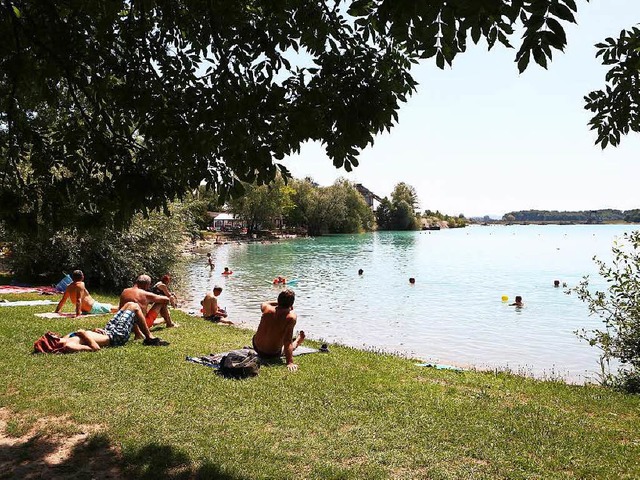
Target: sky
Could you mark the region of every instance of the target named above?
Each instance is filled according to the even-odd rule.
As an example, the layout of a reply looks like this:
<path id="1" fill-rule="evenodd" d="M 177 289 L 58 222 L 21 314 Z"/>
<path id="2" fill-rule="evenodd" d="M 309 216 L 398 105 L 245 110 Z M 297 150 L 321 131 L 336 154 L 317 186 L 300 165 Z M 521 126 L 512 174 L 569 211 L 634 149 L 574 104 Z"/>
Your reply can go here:
<path id="1" fill-rule="evenodd" d="M 595 145 L 596 133 L 589 130 L 590 112 L 584 110 L 583 96 L 594 90 L 604 88 L 606 69 L 595 57 L 595 44 L 640 22 L 640 0 L 583 0 L 578 3 L 577 25 L 565 26 L 569 44 L 563 53 L 555 51 L 547 71 L 533 63 L 520 75 L 514 61 L 516 50 L 497 46 L 489 53 L 485 44 L 469 45 L 466 53 L 459 55 L 451 67 L 440 71 L 432 58 L 413 69 L 412 74 L 419 83 L 417 91 L 399 111 L 399 122 L 390 132 L 377 136 L 375 143 L 360 153 L 360 165 L 350 173 L 335 168 L 319 143 L 307 143 L 298 155 L 289 157 L 283 162 L 296 178 L 311 177 L 322 186 L 331 185 L 339 176 L 362 184 L 381 197 L 389 196 L 396 183 L 406 182 L 417 190 L 421 208 L 454 215 L 499 217 L 510 211 L 534 209 L 553 210 L 592 210 L 606 208 L 626 210 L 640 207 L 640 136 L 632 134 L 623 137 L 620 147 L 603 150 Z"/>

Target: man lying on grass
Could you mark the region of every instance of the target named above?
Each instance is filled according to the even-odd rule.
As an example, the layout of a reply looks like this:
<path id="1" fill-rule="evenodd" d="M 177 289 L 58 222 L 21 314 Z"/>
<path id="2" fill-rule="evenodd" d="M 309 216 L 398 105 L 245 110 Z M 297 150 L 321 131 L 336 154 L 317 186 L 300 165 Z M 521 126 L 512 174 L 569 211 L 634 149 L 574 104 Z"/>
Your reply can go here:
<path id="1" fill-rule="evenodd" d="M 152 346 L 169 345 L 150 332 L 140 306 L 134 302 L 127 302 L 105 326 L 104 329 L 86 330 L 79 330 L 59 338 L 50 352 L 70 353 L 82 351 L 98 351 L 103 347 L 114 346 L 112 347 L 122 346 L 127 342 L 135 324 L 146 337 L 142 344 Z M 34 351 L 45 351 L 38 348 L 34 345 Z"/>
<path id="2" fill-rule="evenodd" d="M 254 349 L 262 359 L 279 359 L 284 352 L 288 370 L 296 371 L 298 367 L 293 361 L 293 351 L 304 341 L 305 335 L 301 330 L 296 340 L 292 339 L 294 328 L 298 317 L 293 310 L 293 304 L 295 300 L 295 293 L 289 288 L 280 293 L 276 302 L 266 302 L 261 305 L 262 316 L 257 331 L 252 340 Z"/>

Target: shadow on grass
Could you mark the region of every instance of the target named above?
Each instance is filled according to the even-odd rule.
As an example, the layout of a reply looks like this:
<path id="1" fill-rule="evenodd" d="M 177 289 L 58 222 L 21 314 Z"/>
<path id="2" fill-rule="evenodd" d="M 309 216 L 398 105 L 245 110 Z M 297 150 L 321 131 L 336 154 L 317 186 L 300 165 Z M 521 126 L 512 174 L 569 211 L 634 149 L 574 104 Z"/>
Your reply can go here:
<path id="1" fill-rule="evenodd" d="M 155 444 L 147 444 L 124 455 L 102 434 L 89 436 L 69 447 L 65 439 L 36 434 L 29 437 L 11 438 L 0 436 L 0 479 L 46 478 L 56 480 L 66 479 L 73 480 L 101 478 L 100 479 L 169 479 L 184 480 L 199 479 L 248 480 L 248 478 L 227 473 L 214 463 L 207 462 L 196 468 L 192 465 L 191 460 L 185 453 L 171 446 Z"/>

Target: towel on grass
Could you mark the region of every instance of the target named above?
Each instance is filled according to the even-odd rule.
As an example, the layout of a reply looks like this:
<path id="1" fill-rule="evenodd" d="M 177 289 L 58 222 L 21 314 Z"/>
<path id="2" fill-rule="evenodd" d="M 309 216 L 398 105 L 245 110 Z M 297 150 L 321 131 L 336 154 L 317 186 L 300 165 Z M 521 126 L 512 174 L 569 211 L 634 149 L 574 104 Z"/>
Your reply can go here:
<path id="1" fill-rule="evenodd" d="M 23 301 L 0 301 L 0 307 L 23 306 L 52 305 L 56 304 L 59 302 L 48 300 L 32 300 L 26 301 L 27 300 Z"/>
<path id="2" fill-rule="evenodd" d="M 54 287 L 46 286 L 27 286 L 5 285 L 0 285 L 0 294 L 13 294 L 32 293 L 53 294 L 60 293 Z"/>
<path id="3" fill-rule="evenodd" d="M 35 313 L 34 315 L 38 317 L 45 318 L 71 318 L 75 317 L 75 313 L 61 313 L 51 312 L 48 312 L 44 313 Z M 99 316 L 99 314 L 82 314 L 81 317 L 90 317 Z"/>

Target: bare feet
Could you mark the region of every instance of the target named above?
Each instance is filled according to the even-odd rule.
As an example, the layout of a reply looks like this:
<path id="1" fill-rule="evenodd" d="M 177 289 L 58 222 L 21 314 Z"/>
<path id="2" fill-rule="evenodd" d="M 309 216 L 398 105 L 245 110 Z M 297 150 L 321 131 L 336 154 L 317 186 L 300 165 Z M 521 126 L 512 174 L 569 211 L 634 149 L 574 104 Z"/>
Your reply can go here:
<path id="1" fill-rule="evenodd" d="M 170 328 L 179 327 L 180 325 L 170 320 L 168 321 L 163 318 L 159 318 L 155 320 L 154 321 L 152 326 L 157 326 L 162 324 L 166 324 L 166 328 Z"/>
<path id="2" fill-rule="evenodd" d="M 304 331 L 300 331 L 298 334 L 297 338 L 295 339 L 293 343 L 294 345 L 294 349 L 301 345 L 306 337 Z"/>

